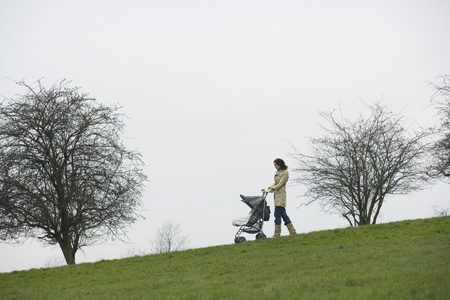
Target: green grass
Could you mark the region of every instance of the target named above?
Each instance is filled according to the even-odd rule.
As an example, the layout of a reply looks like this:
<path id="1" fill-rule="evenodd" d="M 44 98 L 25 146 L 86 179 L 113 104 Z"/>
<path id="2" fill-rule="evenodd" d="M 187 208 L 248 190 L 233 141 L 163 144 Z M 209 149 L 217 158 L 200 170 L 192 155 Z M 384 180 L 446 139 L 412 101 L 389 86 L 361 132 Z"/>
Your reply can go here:
<path id="1" fill-rule="evenodd" d="M 37 269 L 0 274 L 0 299 L 450 299 L 450 217 L 441 217 L 351 228 L 330 230 L 236 244 L 92 263 L 44 269 Z"/>

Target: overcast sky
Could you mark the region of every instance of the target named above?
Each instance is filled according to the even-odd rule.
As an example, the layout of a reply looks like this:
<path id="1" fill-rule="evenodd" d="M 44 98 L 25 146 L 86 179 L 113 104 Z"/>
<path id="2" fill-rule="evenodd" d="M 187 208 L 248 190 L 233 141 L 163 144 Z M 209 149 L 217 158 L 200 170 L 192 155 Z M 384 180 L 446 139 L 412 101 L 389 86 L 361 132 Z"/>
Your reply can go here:
<path id="1" fill-rule="evenodd" d="M 47 86 L 65 78 L 104 104 L 119 103 L 126 116 L 125 143 L 142 153 L 149 179 L 144 195 L 142 213 L 146 218 L 129 228 L 129 243 L 112 242 L 87 248 L 77 254 L 77 263 L 124 257 L 134 253 L 148 252 L 157 227 L 166 219 L 180 224 L 184 235 L 190 236 L 192 247 L 232 244 L 237 228 L 231 225 L 232 220 L 248 213 L 248 207 L 240 201 L 239 194 L 260 195 L 260 189 L 272 185 L 274 172 L 272 161 L 279 156 L 290 166 L 296 165 L 289 155 L 292 151 L 291 144 L 301 151 L 308 151 L 307 137 L 321 135 L 319 112 L 341 109 L 344 116 L 354 119 L 369 104 L 382 99 L 394 110 L 423 126 L 431 126 L 439 121 L 433 108 L 429 106 L 433 91 L 428 82 L 438 82 L 437 75 L 450 74 L 450 0 L 365 1 L 299 0 L 294 1 L 256 0 L 201 1 L 197 0 L 124 1 L 0 0 L 0 96 L 8 98 L 26 92 L 11 81 L 24 79 L 30 84 L 41 78 Z M 407 196 L 387 197 L 379 223 L 435 216 L 434 206 L 450 208 L 450 186 L 442 183 Z M 28 241 L 21 245 L 0 245 L 0 272 L 41 267 L 64 262 L 60 247 L 46 247 L 37 241 Z M 299 207 L 304 187 L 289 185 L 287 212 L 299 233 L 349 226 L 337 216 L 325 214 L 317 206 Z M 273 217 L 264 227 L 267 235 L 273 234 Z M 273 197 L 269 196 L 269 204 L 273 207 Z"/>

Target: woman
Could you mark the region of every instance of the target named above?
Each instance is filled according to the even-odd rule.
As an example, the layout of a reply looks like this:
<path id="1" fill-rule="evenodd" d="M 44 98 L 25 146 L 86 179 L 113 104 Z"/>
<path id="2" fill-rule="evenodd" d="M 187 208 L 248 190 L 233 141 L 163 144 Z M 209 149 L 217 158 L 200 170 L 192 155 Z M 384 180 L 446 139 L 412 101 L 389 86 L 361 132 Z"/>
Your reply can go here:
<path id="1" fill-rule="evenodd" d="M 274 214 L 275 220 L 275 230 L 274 234 L 272 238 L 280 237 L 281 231 L 281 220 L 282 218 L 289 231 L 290 235 L 296 234 L 296 231 L 291 221 L 286 212 L 286 184 L 289 178 L 289 173 L 287 167 L 282 159 L 276 158 L 273 163 L 277 171 L 275 174 L 274 179 L 275 183 L 263 192 L 269 193 L 274 192 L 274 200 L 275 210 Z"/>

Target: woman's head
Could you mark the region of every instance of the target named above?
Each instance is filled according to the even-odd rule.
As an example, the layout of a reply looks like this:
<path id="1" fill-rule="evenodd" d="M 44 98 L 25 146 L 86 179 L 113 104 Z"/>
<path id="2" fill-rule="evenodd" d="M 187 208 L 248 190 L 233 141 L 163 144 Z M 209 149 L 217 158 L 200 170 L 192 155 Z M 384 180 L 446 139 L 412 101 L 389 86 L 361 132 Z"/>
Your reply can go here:
<path id="1" fill-rule="evenodd" d="M 278 170 L 286 170 L 288 168 L 283 160 L 279 158 L 275 159 L 273 163 L 274 163 L 275 168 Z"/>

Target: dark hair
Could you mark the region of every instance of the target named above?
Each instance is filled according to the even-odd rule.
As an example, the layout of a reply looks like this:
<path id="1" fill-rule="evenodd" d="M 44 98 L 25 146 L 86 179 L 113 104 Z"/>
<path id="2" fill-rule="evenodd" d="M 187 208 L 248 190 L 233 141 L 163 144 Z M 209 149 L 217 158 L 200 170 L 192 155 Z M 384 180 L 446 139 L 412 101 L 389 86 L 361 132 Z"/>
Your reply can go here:
<path id="1" fill-rule="evenodd" d="M 282 159 L 278 158 L 274 160 L 274 163 L 278 165 L 279 167 L 280 165 L 280 170 L 286 170 L 288 167 Z"/>

